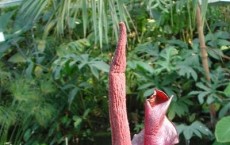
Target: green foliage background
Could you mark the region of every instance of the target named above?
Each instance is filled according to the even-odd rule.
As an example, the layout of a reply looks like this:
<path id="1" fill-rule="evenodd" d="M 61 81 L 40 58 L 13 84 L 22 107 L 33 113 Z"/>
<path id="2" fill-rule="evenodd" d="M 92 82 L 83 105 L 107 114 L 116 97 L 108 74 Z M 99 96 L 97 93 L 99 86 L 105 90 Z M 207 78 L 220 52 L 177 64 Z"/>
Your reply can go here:
<path id="1" fill-rule="evenodd" d="M 23 0 L 20 5 L 0 8 L 0 31 L 4 33 L 6 41 L 0 43 L 0 144 L 27 145 L 102 144 L 102 139 L 106 144 L 110 144 L 110 131 L 108 115 L 108 76 L 109 64 L 116 46 L 118 34 L 118 23 L 123 20 L 128 28 L 127 63 L 127 107 L 132 134 L 139 132 L 143 125 L 143 100 L 152 93 L 154 88 L 161 89 L 169 95 L 175 95 L 168 113 L 169 118 L 174 122 L 180 135 L 180 144 L 195 144 L 199 143 L 206 144 L 229 144 L 228 140 L 224 137 L 229 134 L 228 130 L 222 135 L 224 126 L 230 126 L 230 124 L 222 121 L 214 134 L 216 121 L 230 115 L 230 56 L 230 28 L 229 5 L 211 5 L 203 4 L 201 8 L 205 26 L 204 30 L 211 78 L 211 83 L 205 80 L 201 59 L 196 23 L 196 14 L 197 0 L 185 0 L 146 0 L 142 1 L 138 0 L 48 0 Z M 210 104 L 214 104 L 214 108 L 209 108 Z M 214 114 L 212 119 L 210 113 Z"/>

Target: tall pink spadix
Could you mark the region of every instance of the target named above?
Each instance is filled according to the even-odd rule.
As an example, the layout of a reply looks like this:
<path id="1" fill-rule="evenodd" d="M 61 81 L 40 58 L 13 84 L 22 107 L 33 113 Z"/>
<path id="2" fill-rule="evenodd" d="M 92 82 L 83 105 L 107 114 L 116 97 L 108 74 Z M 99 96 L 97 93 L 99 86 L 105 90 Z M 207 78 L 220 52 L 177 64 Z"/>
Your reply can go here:
<path id="1" fill-rule="evenodd" d="M 126 84 L 125 80 L 126 58 L 126 41 L 127 43 L 126 29 L 125 25 L 122 21 L 121 23 L 119 23 L 120 30 L 119 39 L 116 50 L 111 66 L 109 74 L 109 106 L 110 120 L 112 135 L 112 144 L 115 145 L 131 145 L 131 138 L 129 129 L 129 125 L 127 116 L 126 101 Z"/>

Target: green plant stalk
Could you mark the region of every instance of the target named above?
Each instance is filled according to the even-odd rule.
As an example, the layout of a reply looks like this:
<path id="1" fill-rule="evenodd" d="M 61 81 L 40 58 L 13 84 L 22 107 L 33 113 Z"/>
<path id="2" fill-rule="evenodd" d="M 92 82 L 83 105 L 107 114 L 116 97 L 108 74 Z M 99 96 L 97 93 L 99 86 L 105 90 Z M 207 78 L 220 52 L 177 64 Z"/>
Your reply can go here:
<path id="1" fill-rule="evenodd" d="M 208 64 L 208 54 L 206 48 L 207 48 L 205 42 L 204 34 L 203 31 L 204 21 L 202 19 L 200 6 L 198 5 L 196 10 L 197 24 L 198 34 L 200 45 L 201 56 L 203 68 L 205 72 L 205 77 L 208 82 L 212 81 L 211 80 L 210 76 L 210 72 Z M 215 115 L 216 113 L 214 104 L 210 104 L 209 106 L 210 118 L 211 125 L 214 126 Z"/>
<path id="2" fill-rule="evenodd" d="M 208 82 L 209 81 L 210 83 L 210 71 L 208 65 L 208 54 L 206 48 L 205 40 L 203 30 L 203 21 L 201 15 L 201 11 L 199 6 L 197 6 L 197 14 L 196 12 L 197 18 L 197 22 L 198 34 L 200 45 L 201 54 L 202 62 L 203 67 L 205 72 L 205 76 Z"/>

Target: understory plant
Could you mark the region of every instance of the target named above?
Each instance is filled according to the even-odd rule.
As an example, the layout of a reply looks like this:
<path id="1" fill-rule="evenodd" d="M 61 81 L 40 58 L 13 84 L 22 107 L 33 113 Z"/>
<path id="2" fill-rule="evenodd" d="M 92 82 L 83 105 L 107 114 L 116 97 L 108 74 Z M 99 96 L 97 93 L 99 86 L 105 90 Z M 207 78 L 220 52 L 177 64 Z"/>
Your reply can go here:
<path id="1" fill-rule="evenodd" d="M 230 104 L 229 100 L 230 94 L 229 74 L 230 74 L 229 52 L 230 40 L 229 15 L 229 6 L 202 5 L 203 10 L 202 17 L 204 17 L 204 32 L 208 55 L 208 66 L 210 70 L 210 82 L 206 81 L 204 70 L 201 61 L 200 49 L 196 24 L 196 12 L 197 0 L 185 0 L 172 1 L 166 0 L 133 0 L 129 1 L 123 0 L 115 0 L 109 1 L 99 0 L 95 1 L 79 0 L 53 1 L 49 0 L 45 1 L 24 0 L 19 6 L 0 8 L 0 31 L 4 33 L 5 41 L 0 42 L 0 144 L 25 144 L 30 145 L 53 144 L 104 144 L 110 144 L 110 133 L 108 105 L 108 73 L 110 64 L 116 44 L 118 25 L 119 21 L 124 21 L 127 26 L 128 43 L 127 52 L 126 88 L 128 117 L 132 134 L 138 133 L 143 126 L 143 103 L 146 97 L 153 93 L 153 88 L 161 89 L 170 96 L 174 96 L 167 115 L 174 123 L 180 136 L 180 144 L 212 144 L 216 145 L 229 143 L 227 128 L 229 127 L 228 120 Z M 212 112 L 214 123 L 210 121 Z M 214 104 L 210 109 L 210 104 Z"/>

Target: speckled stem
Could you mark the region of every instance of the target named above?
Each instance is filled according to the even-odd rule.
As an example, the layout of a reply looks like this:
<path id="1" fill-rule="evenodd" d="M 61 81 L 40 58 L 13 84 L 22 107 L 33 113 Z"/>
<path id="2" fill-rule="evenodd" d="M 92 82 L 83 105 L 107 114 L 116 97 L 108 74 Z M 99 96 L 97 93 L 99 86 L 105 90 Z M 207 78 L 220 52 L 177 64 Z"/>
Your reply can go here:
<path id="1" fill-rule="evenodd" d="M 109 106 L 110 120 L 112 136 L 112 145 L 131 145 L 131 138 L 129 129 L 129 125 L 127 116 L 126 101 L 126 84 L 125 80 L 126 58 L 126 45 L 127 39 L 126 32 L 126 28 L 125 24 L 122 22 L 120 23 L 119 24 L 120 30 L 119 39 L 116 50 L 111 66 L 109 74 Z"/>

